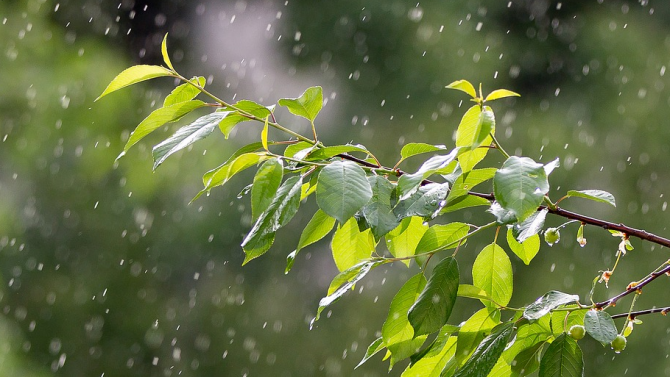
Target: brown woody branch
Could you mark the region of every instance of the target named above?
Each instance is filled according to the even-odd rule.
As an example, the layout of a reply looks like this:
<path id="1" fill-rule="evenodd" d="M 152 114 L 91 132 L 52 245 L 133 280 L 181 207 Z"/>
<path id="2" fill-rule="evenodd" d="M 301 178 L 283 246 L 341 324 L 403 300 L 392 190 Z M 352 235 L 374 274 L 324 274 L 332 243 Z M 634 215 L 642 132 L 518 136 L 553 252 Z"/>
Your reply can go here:
<path id="1" fill-rule="evenodd" d="M 665 316 L 670 310 L 670 305 L 669 307 L 655 308 L 631 312 L 632 313 L 623 313 L 617 314 L 610 316 L 614 319 L 620 318 L 624 318 L 628 317 L 632 320 L 639 316 L 649 314 L 659 313 Z"/>

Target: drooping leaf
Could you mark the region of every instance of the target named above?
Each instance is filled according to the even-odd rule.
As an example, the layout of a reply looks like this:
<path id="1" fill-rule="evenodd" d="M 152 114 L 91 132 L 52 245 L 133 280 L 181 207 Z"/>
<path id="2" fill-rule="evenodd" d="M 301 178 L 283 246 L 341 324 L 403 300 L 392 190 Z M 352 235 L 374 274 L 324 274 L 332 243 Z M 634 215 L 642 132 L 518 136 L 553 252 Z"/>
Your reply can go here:
<path id="1" fill-rule="evenodd" d="M 540 247 L 540 240 L 538 235 L 536 234 L 531 237 L 526 239 L 523 243 L 520 243 L 514 238 L 512 228 L 508 228 L 507 235 L 507 241 L 510 248 L 527 266 L 538 252 Z"/>
<path id="2" fill-rule="evenodd" d="M 473 284 L 487 292 L 498 305 L 507 305 L 512 297 L 513 285 L 512 267 L 509 258 L 503 249 L 494 242 L 484 248 L 477 257 L 472 268 Z M 483 304 L 488 306 L 492 305 L 490 302 L 482 300 Z"/>
<path id="3" fill-rule="evenodd" d="M 368 176 L 368 180 L 372 189 L 372 197 L 368 203 L 361 210 L 362 213 L 376 239 L 379 239 L 399 225 L 400 221 L 395 215 L 391 206 L 391 197 L 395 186 L 385 178 L 380 176 Z"/>
<path id="4" fill-rule="evenodd" d="M 309 161 L 318 160 L 326 160 L 337 155 L 346 153 L 355 152 L 369 153 L 367 149 L 362 145 L 345 145 L 331 146 L 322 148 L 314 149 L 304 158 Z"/>
<path id="5" fill-rule="evenodd" d="M 227 140 L 235 127 L 239 123 L 252 120 L 244 114 L 248 114 L 258 119 L 264 119 L 270 115 L 271 115 L 271 109 L 255 102 L 247 100 L 243 100 L 238 102 L 231 107 L 224 110 L 230 113 L 219 123 L 219 128 Z"/>
<path id="6" fill-rule="evenodd" d="M 339 270 L 343 271 L 357 264 L 361 261 L 370 257 L 376 246 L 375 241 L 370 229 L 360 232 L 356 219 L 352 217 L 344 223 L 339 225 L 333 236 L 331 244 L 331 248 L 334 260 Z"/>
<path id="7" fill-rule="evenodd" d="M 498 170 L 494 176 L 493 183 L 494 192 L 496 200 L 503 208 L 512 212 L 516 217 L 518 221 L 522 221 L 535 212 L 543 200 L 544 195 L 549 191 L 549 185 L 545 171 L 542 164 L 537 163 L 530 158 L 513 156 L 506 160 L 502 167 Z"/>
<path id="8" fill-rule="evenodd" d="M 274 197 L 283 179 L 283 164 L 281 159 L 277 158 L 273 158 L 264 162 L 259 168 L 255 175 L 251 190 L 251 202 L 252 218 L 256 219 L 268 208 Z"/>
<path id="9" fill-rule="evenodd" d="M 269 128 L 268 126 L 269 116 L 265 118 L 264 126 L 261 132 L 261 142 L 265 150 L 268 150 L 268 134 Z"/>
<path id="10" fill-rule="evenodd" d="M 385 348 L 384 343 L 382 337 L 379 337 L 372 342 L 367 349 L 363 359 L 359 362 L 354 369 L 356 369 L 362 365 L 368 360 L 380 351 L 384 349 Z"/>
<path id="11" fill-rule="evenodd" d="M 514 238 L 519 242 L 523 243 L 527 239 L 533 236 L 538 234 L 542 229 L 544 225 L 548 209 L 545 208 L 532 214 L 525 219 L 522 223 L 515 224 L 511 227 L 513 234 Z"/>
<path id="12" fill-rule="evenodd" d="M 411 216 L 430 217 L 436 217 L 445 204 L 444 200 L 448 193 L 449 183 L 432 183 L 422 186 L 416 191 L 408 197 L 401 200 L 397 203 L 393 210 L 394 214 L 400 219 Z"/>
<path id="13" fill-rule="evenodd" d="M 364 170 L 354 162 L 348 161 L 334 161 L 322 169 L 318 176 L 317 197 L 317 203 L 322 210 L 330 216 L 336 218 L 340 223 L 344 223 L 363 207 L 372 197 L 372 190 L 370 184 L 366 178 Z"/>
<path id="14" fill-rule="evenodd" d="M 459 240 L 466 236 L 470 228 L 468 224 L 456 222 L 444 225 L 437 224 L 430 227 L 424 234 L 416 248 L 416 254 L 424 253 L 458 247 Z"/>
<path id="15" fill-rule="evenodd" d="M 126 69 L 114 78 L 99 97 L 94 101 L 96 101 L 110 93 L 136 83 L 158 77 L 170 76 L 174 75 L 169 70 L 163 67 L 150 65 L 137 65 Z"/>
<path id="16" fill-rule="evenodd" d="M 424 223 L 423 219 L 419 217 L 405 217 L 397 227 L 385 235 L 386 245 L 393 256 L 397 258 L 401 258 L 414 255 L 417 245 L 428 228 Z M 409 266 L 410 261 L 405 259 L 404 263 Z"/>
<path id="17" fill-rule="evenodd" d="M 181 128 L 175 132 L 172 136 L 155 146 L 152 151 L 154 162 L 154 170 L 170 156 L 175 153 L 210 135 L 214 131 L 218 124 L 226 115 L 221 112 L 215 112 L 199 118 L 190 124 Z"/>
<path id="18" fill-rule="evenodd" d="M 407 281 L 394 297 L 391 303 L 388 316 L 382 327 L 382 337 L 385 345 L 389 350 L 391 354 L 391 367 L 397 362 L 414 354 L 424 341 L 425 337 L 414 337 L 414 330 L 409 322 L 408 315 L 409 310 L 427 284 L 423 274 L 419 273 Z"/>
<path id="19" fill-rule="evenodd" d="M 587 332 L 590 336 L 604 345 L 611 343 L 617 337 L 617 328 L 609 313 L 601 310 L 589 310 L 584 317 L 584 326 Z"/>
<path id="20" fill-rule="evenodd" d="M 489 94 L 487 96 L 485 99 L 486 102 L 491 101 L 502 98 L 511 97 L 513 96 L 520 97 L 520 94 L 514 92 L 506 89 L 498 89 L 493 91 Z"/>
<path id="21" fill-rule="evenodd" d="M 168 33 L 166 33 L 163 39 L 161 47 L 162 56 L 165 63 L 168 67 L 174 71 L 174 69 L 169 57 L 167 49 L 167 41 Z"/>
<path id="22" fill-rule="evenodd" d="M 417 172 L 410 174 L 403 174 L 398 180 L 398 188 L 401 198 L 405 198 L 413 194 L 417 189 L 423 180 L 445 168 L 451 164 L 455 159 L 458 153 L 458 149 L 455 149 L 446 155 L 442 155 L 434 156 L 424 162 Z"/>
<path id="23" fill-rule="evenodd" d="M 537 320 L 530 322 L 522 323 L 517 330 L 515 341 L 509 348 L 504 351 L 503 357 L 507 363 L 512 364 L 517 355 L 527 349 L 551 340 L 555 335 L 552 331 L 549 316 L 544 316 Z"/>
<path id="24" fill-rule="evenodd" d="M 492 333 L 485 338 L 476 349 L 473 354 L 462 367 L 457 372 L 453 377 L 464 377 L 487 376 L 497 362 L 503 352 L 514 329 L 514 322 L 508 322 L 495 327 Z"/>
<path id="25" fill-rule="evenodd" d="M 300 200 L 300 191 L 303 179 L 299 176 L 292 176 L 286 180 L 278 190 L 272 201 L 268 207 L 259 217 L 250 231 L 242 242 L 242 246 L 245 251 L 246 256 L 243 264 L 247 263 L 251 260 L 263 254 L 267 250 L 249 250 L 245 246 L 248 244 L 255 245 L 257 240 L 262 239 L 268 234 L 273 234 L 279 229 L 287 224 L 293 217 L 299 208 Z"/>
<path id="26" fill-rule="evenodd" d="M 270 158 L 265 152 L 252 152 L 230 157 L 228 161 L 218 167 L 207 172 L 203 177 L 204 188 L 200 191 L 192 201 L 196 200 L 200 196 L 204 193 L 209 191 L 213 188 L 224 184 L 230 180 L 234 175 L 244 170 Z"/>
<path id="27" fill-rule="evenodd" d="M 582 352 L 576 341 L 564 333 L 558 337 L 550 344 L 541 360 L 539 374 L 540 377 L 579 377 L 583 376 L 583 359 Z"/>
<path id="28" fill-rule="evenodd" d="M 476 98 L 477 96 L 476 91 L 474 87 L 469 81 L 465 80 L 458 80 L 453 82 L 446 86 L 446 88 L 449 88 L 459 90 L 464 92 L 471 96 L 472 98 Z"/>
<path id="29" fill-rule="evenodd" d="M 197 100 L 193 100 L 191 101 L 183 102 L 160 108 L 155 110 L 140 123 L 131 134 L 122 152 L 117 158 L 118 159 L 124 155 L 130 148 L 150 133 L 167 123 L 176 121 L 192 111 L 198 108 L 205 106 L 204 102 Z"/>
<path id="30" fill-rule="evenodd" d="M 401 150 L 401 161 L 413 156 L 421 154 L 446 150 L 446 146 L 442 145 L 434 145 L 423 143 L 406 143 Z"/>
<path id="31" fill-rule="evenodd" d="M 527 306 L 524 312 L 523 316 L 530 320 L 535 320 L 540 318 L 547 314 L 552 310 L 560 306 L 578 302 L 580 297 L 577 295 L 571 295 L 557 291 L 550 291 L 536 300 L 535 302 Z"/>
<path id="32" fill-rule="evenodd" d="M 487 206 L 491 204 L 490 201 L 484 198 L 473 196 L 467 196 L 460 200 L 455 203 L 451 204 L 447 201 L 446 207 L 442 209 L 441 213 L 448 213 L 456 211 L 462 209 L 469 208 L 477 206 Z"/>
<path id="33" fill-rule="evenodd" d="M 615 197 L 610 193 L 605 191 L 599 190 L 582 190 L 578 191 L 574 190 L 570 190 L 567 194 L 568 197 L 577 197 L 589 199 L 594 201 L 606 203 L 616 207 Z"/>
<path id="34" fill-rule="evenodd" d="M 493 298 L 485 291 L 481 288 L 468 284 L 460 284 L 458 288 L 458 294 L 457 292 L 458 297 L 462 297 L 489 301 L 493 302 Z"/>
<path id="35" fill-rule="evenodd" d="M 190 83 L 185 83 L 178 86 L 165 98 L 163 106 L 169 106 L 178 103 L 189 101 L 195 98 L 201 91 L 195 86 L 191 84 L 192 83 L 197 85 L 204 88 L 207 80 L 203 77 L 195 77 L 188 81 L 192 82 Z"/>
<path id="36" fill-rule="evenodd" d="M 458 366 L 462 364 L 491 330 L 500 323 L 500 310 L 491 308 L 483 308 L 478 311 L 461 325 L 458 335 L 456 357 Z"/>
<path id="37" fill-rule="evenodd" d="M 311 322 L 310 329 L 314 326 L 313 325 L 320 317 L 321 311 L 336 301 L 352 288 L 355 284 L 369 273 L 373 269 L 383 262 L 377 261 L 364 261 L 353 266 L 346 270 L 341 272 L 335 277 L 331 283 L 328 291 L 328 295 L 320 300 L 316 316 Z"/>
<path id="38" fill-rule="evenodd" d="M 304 229 L 300 237 L 297 248 L 287 257 L 287 265 L 284 273 L 288 273 L 292 267 L 295 259 L 301 249 L 318 241 L 325 237 L 333 228 L 335 224 L 335 219 L 329 216 L 319 209 L 313 216 Z"/>
<path id="39" fill-rule="evenodd" d="M 278 104 L 287 108 L 294 115 L 303 117 L 313 122 L 323 106 L 323 99 L 322 88 L 318 86 L 308 88 L 299 98 L 284 98 L 279 100 Z"/>
<path id="40" fill-rule="evenodd" d="M 459 276 L 458 265 L 456 261 L 453 257 L 446 257 L 437 264 L 434 268 L 431 276 L 425 288 L 418 299 L 411 308 L 408 315 L 409 320 L 415 332 L 415 337 L 420 335 L 429 334 L 438 330 L 446 323 L 450 315 L 457 296 L 459 281 Z"/>

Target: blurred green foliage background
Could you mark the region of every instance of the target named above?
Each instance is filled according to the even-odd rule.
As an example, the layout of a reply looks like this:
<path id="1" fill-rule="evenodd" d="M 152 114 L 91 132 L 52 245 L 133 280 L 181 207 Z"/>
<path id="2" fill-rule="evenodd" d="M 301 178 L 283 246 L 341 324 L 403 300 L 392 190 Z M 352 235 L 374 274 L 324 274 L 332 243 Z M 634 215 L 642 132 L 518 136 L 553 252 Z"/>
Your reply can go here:
<path id="1" fill-rule="evenodd" d="M 618 208 L 576 200 L 563 202 L 567 208 L 667 236 L 670 144 L 670 71 L 670 3 L 647 1 L 572 0 L 454 1 L 313 1 L 5 0 L 0 3 L 0 270 L 0 376 L 385 376 L 388 366 L 377 357 L 354 371 L 368 344 L 377 337 L 394 293 L 417 270 L 400 265 L 378 270 L 336 305 L 312 332 L 307 325 L 336 270 L 324 241 L 300 255 L 291 274 L 283 275 L 286 255 L 292 251 L 311 212 L 304 209 L 280 235 L 270 253 L 242 268 L 241 241 L 250 224 L 248 197 L 236 198 L 246 183 L 244 176 L 188 206 L 200 188 L 201 174 L 222 162 L 241 144 L 259 138 L 259 125 L 241 124 L 230 141 L 216 134 L 186 153 L 173 157 L 152 175 L 150 152 L 154 135 L 118 162 L 114 161 L 129 133 L 169 92 L 173 83 L 164 78 L 92 102 L 119 71 L 133 64 L 160 64 L 160 42 L 167 31 L 173 62 L 182 74 L 207 76 L 210 88 L 224 99 L 251 99 L 268 105 L 283 97 L 296 97 L 309 85 L 323 85 L 327 104 L 317 123 L 322 141 L 330 145 L 352 141 L 366 145 L 387 165 L 394 165 L 404 142 L 425 142 L 453 146 L 452 135 L 467 104 L 463 95 L 443 88 L 461 77 L 483 85 L 485 92 L 502 86 L 522 94 L 521 98 L 495 102 L 499 138 L 508 151 L 546 162 L 560 156 L 562 165 L 551 177 L 553 199 L 572 189 L 605 189 L 616 195 Z M 586 298 L 594 277 L 612 265 L 618 241 L 600 229 L 586 228 L 587 246 L 581 249 L 574 240 L 577 225 L 567 226 L 559 246 L 544 246 L 529 268 L 514 257 L 516 291 L 511 305 L 523 306 L 553 288 Z M 626 351 L 617 355 L 588 338 L 582 341 L 588 375 L 669 375 L 670 325 L 664 316 L 647 316 L 631 335 Z M 635 249 L 624 258 L 607 288 L 598 285 L 596 298 L 608 298 L 668 259 L 668 251 L 634 239 Z M 669 305 L 665 279 L 645 289 L 636 309 Z M 476 253 L 494 238 L 493 231 L 470 243 L 458 254 L 464 280 Z M 492 218 L 473 209 L 450 215 L 478 225 Z M 464 301 L 449 321 L 455 324 L 471 315 L 477 304 Z M 309 125 L 280 112 L 279 120 L 305 134 Z M 412 159 L 401 168 L 414 170 L 420 162 Z M 629 304 L 626 300 L 611 312 L 624 312 Z M 502 162 L 495 154 L 486 161 L 497 166 Z M 166 136 L 174 130 L 173 126 L 156 131 Z M 400 375 L 403 365 L 387 374 Z"/>

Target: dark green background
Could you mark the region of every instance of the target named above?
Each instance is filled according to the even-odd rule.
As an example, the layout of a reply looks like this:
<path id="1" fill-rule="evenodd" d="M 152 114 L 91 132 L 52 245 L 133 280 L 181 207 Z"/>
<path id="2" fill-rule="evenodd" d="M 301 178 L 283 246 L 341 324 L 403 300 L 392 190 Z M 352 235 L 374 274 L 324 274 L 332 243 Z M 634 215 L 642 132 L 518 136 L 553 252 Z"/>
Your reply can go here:
<path id="1" fill-rule="evenodd" d="M 167 96 L 173 83 L 167 78 L 142 84 L 92 103 L 119 71 L 133 64 L 160 64 L 160 41 L 167 31 L 173 63 L 182 74 L 209 77 L 212 91 L 227 100 L 248 98 L 268 105 L 283 97 L 296 97 L 309 85 L 322 85 L 328 101 L 317 121 L 321 139 L 329 145 L 353 141 L 367 145 L 386 165 L 394 165 L 403 144 L 409 141 L 451 145 L 454 130 L 467 105 L 465 95 L 443 87 L 461 77 L 483 85 L 485 91 L 503 87 L 519 92 L 523 97 L 492 103 L 497 117 L 497 135 L 508 151 L 548 162 L 559 156 L 562 166 L 551 175 L 551 196 L 556 199 L 570 189 L 605 189 L 616 195 L 618 208 L 577 199 L 564 202 L 566 208 L 666 235 L 670 116 L 670 5 L 661 1 L 420 1 L 230 1 L 188 1 L 17 0 L 0 2 L 0 270 L 3 284 L 0 303 L 0 376 L 385 376 L 388 368 L 379 355 L 353 372 L 369 343 L 377 337 L 394 293 L 416 271 L 400 265 L 378 270 L 328 311 L 311 332 L 308 325 L 336 270 L 324 241 L 303 252 L 289 276 L 283 273 L 285 262 L 315 206 L 312 198 L 287 229 L 281 230 L 271 252 L 242 268 L 241 241 L 250 224 L 249 197 L 236 197 L 252 175 L 246 174 L 188 206 L 201 186 L 201 174 L 223 162 L 239 145 L 258 139 L 259 125 L 241 124 L 230 141 L 217 133 L 188 152 L 172 157 L 152 175 L 150 147 L 174 130 L 174 126 L 161 129 L 115 164 L 129 131 Z M 528 268 L 513 255 L 515 292 L 511 305 L 523 306 L 553 288 L 586 298 L 593 278 L 612 265 L 618 241 L 600 229 L 586 228 L 587 247 L 576 246 L 574 224 L 565 229 L 559 246 L 544 246 Z M 661 315 L 644 317 L 619 356 L 587 337 L 583 342 L 587 376 L 668 375 L 669 321 Z M 668 251 L 633 239 L 634 249 L 622 260 L 607 290 L 599 284 L 595 297 L 605 300 L 668 259 Z M 644 290 L 635 309 L 669 305 L 666 277 Z M 469 265 L 478 251 L 495 237 L 491 231 L 472 241 L 458 255 L 464 283 L 469 280 Z M 458 324 L 478 308 L 473 301 L 460 301 L 449 323 Z M 473 209 L 447 216 L 481 225 L 492 218 Z M 308 134 L 308 124 L 279 111 L 280 120 L 291 128 Z M 413 158 L 402 167 L 412 171 L 421 161 Z M 485 161 L 497 167 L 503 161 L 494 154 Z M 628 299 L 610 312 L 626 312 Z M 399 375 L 404 365 L 398 365 L 390 375 Z"/>

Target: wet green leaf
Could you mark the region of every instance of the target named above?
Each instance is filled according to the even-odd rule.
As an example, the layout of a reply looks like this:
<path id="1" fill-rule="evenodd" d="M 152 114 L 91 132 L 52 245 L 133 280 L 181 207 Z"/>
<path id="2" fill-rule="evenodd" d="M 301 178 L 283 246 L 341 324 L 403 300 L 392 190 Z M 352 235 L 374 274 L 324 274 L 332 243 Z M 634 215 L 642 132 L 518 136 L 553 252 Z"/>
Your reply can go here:
<path id="1" fill-rule="evenodd" d="M 540 318 L 547 314 L 552 310 L 561 306 L 579 302 L 579 295 L 571 295 L 557 291 L 550 291 L 536 300 L 535 302 L 527 306 L 524 312 L 523 316 L 530 320 L 535 320 Z"/>
<path id="2" fill-rule="evenodd" d="M 584 317 L 584 326 L 587 332 L 590 336 L 604 345 L 607 345 L 615 339 L 617 335 L 617 329 L 615 324 L 611 317 L 607 312 L 599 310 L 589 310 Z"/>
<path id="3" fill-rule="evenodd" d="M 583 359 L 582 352 L 576 341 L 565 334 L 562 334 L 550 344 L 541 360 L 539 374 L 540 377 L 579 377 L 583 376 Z"/>
<path id="4" fill-rule="evenodd" d="M 369 176 L 367 178 L 372 189 L 372 197 L 368 203 L 361 210 L 364 217 L 370 227 L 375 238 L 379 239 L 399 225 L 400 221 L 395 215 L 391 206 L 391 197 L 395 188 L 394 185 L 385 178 L 380 176 Z"/>
<path id="5" fill-rule="evenodd" d="M 372 197 L 372 190 L 370 184 L 366 178 L 365 171 L 355 163 L 350 161 L 334 161 L 322 169 L 318 176 L 317 197 L 317 202 L 320 208 L 330 216 L 336 218 L 340 223 L 344 223 L 363 207 Z"/>
<path id="6" fill-rule="evenodd" d="M 458 264 L 453 257 L 446 257 L 437 264 L 434 268 L 431 276 L 425 288 L 418 299 L 410 309 L 408 317 L 411 324 L 415 331 L 415 336 L 429 334 L 438 330 L 446 323 L 450 315 L 457 296 L 459 280 Z"/>
<path id="7" fill-rule="evenodd" d="M 398 180 L 398 190 L 402 199 L 406 198 L 415 193 L 423 181 L 430 176 L 448 167 L 455 159 L 459 150 L 455 149 L 447 155 L 442 155 L 434 156 L 424 162 L 417 172 L 410 174 L 403 174 Z"/>
<path id="8" fill-rule="evenodd" d="M 479 345 L 472 355 L 463 366 L 457 372 L 453 377 L 464 377 L 487 376 L 497 362 L 503 352 L 514 329 L 514 322 L 509 322 L 495 327 L 492 333 L 485 338 Z"/>
<path id="9" fill-rule="evenodd" d="M 584 190 L 578 191 L 574 190 L 570 190 L 567 194 L 568 197 L 578 197 L 592 200 L 594 201 L 606 203 L 616 207 L 615 197 L 610 193 L 605 191 L 599 190 Z"/>
<path id="10" fill-rule="evenodd" d="M 445 204 L 444 200 L 448 194 L 449 184 L 445 183 L 440 184 L 436 183 L 431 183 L 422 186 L 416 191 L 408 197 L 401 200 L 397 203 L 393 210 L 394 214 L 399 218 L 403 218 L 412 216 L 429 217 L 436 217 Z"/>
<path id="11" fill-rule="evenodd" d="M 461 325 L 458 335 L 456 357 L 458 366 L 462 364 L 491 330 L 500 323 L 500 310 L 491 308 L 483 308 L 475 313 Z"/>
<path id="12" fill-rule="evenodd" d="M 252 218 L 257 219 L 268 207 L 272 201 L 283 179 L 283 164 L 280 158 L 273 158 L 264 162 L 259 168 L 255 175 L 251 190 L 251 202 Z"/>
<path id="13" fill-rule="evenodd" d="M 518 221 L 522 221 L 535 212 L 536 212 L 543 200 L 544 195 L 549 191 L 549 185 L 545 171 L 542 164 L 537 163 L 530 158 L 513 156 L 506 160 L 502 167 L 496 173 L 493 180 L 494 193 L 497 202 L 501 205 L 503 209 L 511 211 L 516 217 Z"/>

